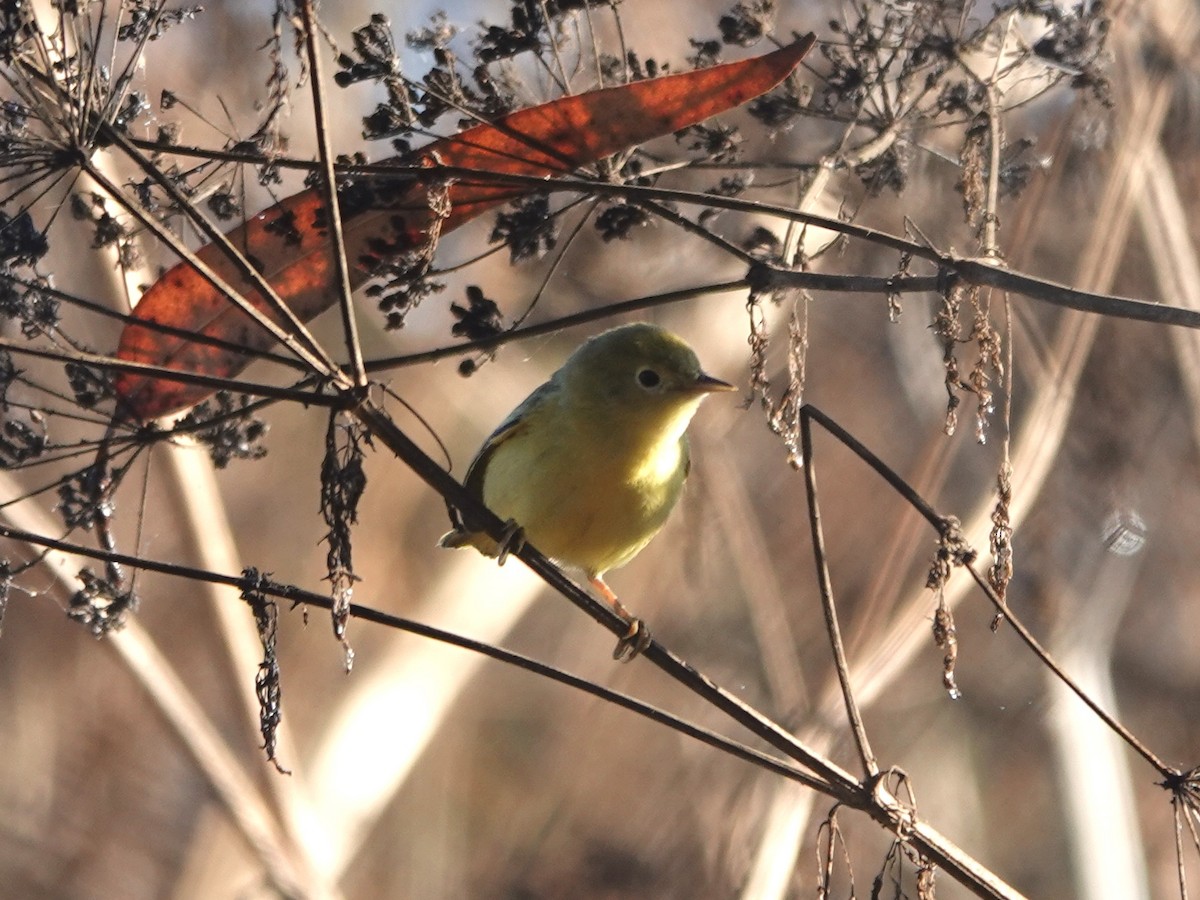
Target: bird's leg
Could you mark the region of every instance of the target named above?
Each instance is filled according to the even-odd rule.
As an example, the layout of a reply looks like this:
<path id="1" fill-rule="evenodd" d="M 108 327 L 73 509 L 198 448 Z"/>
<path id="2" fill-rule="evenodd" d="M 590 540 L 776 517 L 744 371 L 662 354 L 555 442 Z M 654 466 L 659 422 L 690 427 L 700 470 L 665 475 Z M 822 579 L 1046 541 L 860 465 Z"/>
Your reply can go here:
<path id="1" fill-rule="evenodd" d="M 518 553 L 525 545 L 524 529 L 513 519 L 509 519 L 506 523 L 498 546 L 497 564 L 503 566 L 510 554 Z"/>
<path id="2" fill-rule="evenodd" d="M 589 577 L 589 582 L 612 607 L 618 616 L 628 624 L 629 628 L 626 634 L 619 639 L 612 655 L 615 660 L 628 662 L 645 650 L 651 642 L 651 636 L 643 621 L 628 612 L 608 585 L 598 576 Z"/>

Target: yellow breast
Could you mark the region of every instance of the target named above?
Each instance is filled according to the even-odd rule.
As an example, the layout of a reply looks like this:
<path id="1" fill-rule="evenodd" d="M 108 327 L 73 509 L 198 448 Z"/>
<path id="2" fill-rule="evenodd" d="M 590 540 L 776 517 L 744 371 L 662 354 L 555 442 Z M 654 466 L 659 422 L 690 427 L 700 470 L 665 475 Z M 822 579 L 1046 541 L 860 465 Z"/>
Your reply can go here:
<path id="1" fill-rule="evenodd" d="M 620 566 L 632 559 L 660 529 L 681 494 L 687 471 L 687 445 L 680 428 L 669 422 L 646 435 L 644 428 L 598 429 L 584 417 L 577 420 L 557 415 L 555 429 L 526 428 L 497 446 L 489 459 L 483 482 L 483 501 L 502 518 L 516 520 L 525 530 L 525 537 L 540 550 L 559 562 L 582 569 L 591 577 Z M 681 424 L 686 427 L 689 411 Z"/>

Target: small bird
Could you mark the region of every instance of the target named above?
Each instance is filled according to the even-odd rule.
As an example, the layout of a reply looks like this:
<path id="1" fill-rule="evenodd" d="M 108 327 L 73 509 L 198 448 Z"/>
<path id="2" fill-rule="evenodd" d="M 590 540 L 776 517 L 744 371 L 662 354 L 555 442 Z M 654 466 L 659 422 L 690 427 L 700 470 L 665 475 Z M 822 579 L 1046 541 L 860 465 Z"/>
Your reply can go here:
<path id="1" fill-rule="evenodd" d="M 530 394 L 486 440 L 466 472 L 465 487 L 509 525 L 508 538 L 498 544 L 452 506 L 448 509 L 453 527 L 438 543 L 444 547 L 472 546 L 490 557 L 502 557 L 523 539 L 565 567 L 578 569 L 631 628 L 613 653 L 616 659 L 632 658 L 650 640 L 639 620 L 631 616 L 603 580 L 604 573 L 630 562 L 660 530 L 679 497 L 689 470 L 689 450 L 685 430 L 703 399 L 712 392 L 736 390 L 732 385 L 704 373 L 694 352 L 680 337 L 652 324 L 636 323 L 611 329 L 583 343 L 554 375 Z"/>

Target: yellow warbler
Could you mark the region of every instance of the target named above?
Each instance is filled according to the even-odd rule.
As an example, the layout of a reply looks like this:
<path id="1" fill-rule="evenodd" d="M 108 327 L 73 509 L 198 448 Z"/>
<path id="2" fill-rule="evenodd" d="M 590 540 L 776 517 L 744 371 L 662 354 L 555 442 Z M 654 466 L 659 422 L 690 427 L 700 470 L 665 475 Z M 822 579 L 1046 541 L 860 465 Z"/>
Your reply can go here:
<path id="1" fill-rule="evenodd" d="M 641 625 L 627 613 L 601 576 L 631 560 L 659 531 L 679 497 L 689 470 L 689 449 L 684 432 L 703 398 L 711 392 L 735 390 L 732 385 L 704 373 L 693 350 L 679 337 L 657 326 L 641 323 L 611 329 L 583 343 L 548 381 L 540 386 L 509 415 L 483 445 L 467 471 L 465 486 L 544 554 L 566 566 L 582 570 L 591 583 L 631 627 L 614 655 L 622 656 Z M 492 557 L 505 550 L 451 507 L 452 530 L 439 541 L 443 547 L 472 546 Z"/>

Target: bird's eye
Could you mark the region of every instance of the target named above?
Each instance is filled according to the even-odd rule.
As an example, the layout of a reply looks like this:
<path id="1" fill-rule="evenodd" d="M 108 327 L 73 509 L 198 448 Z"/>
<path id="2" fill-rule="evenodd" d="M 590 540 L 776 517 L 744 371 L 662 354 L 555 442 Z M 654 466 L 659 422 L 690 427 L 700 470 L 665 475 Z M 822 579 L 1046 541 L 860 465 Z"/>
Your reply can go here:
<path id="1" fill-rule="evenodd" d="M 647 368 L 639 371 L 636 376 L 639 383 L 642 387 L 649 389 L 657 387 L 661 382 L 661 378 L 659 374 L 652 369 Z"/>

